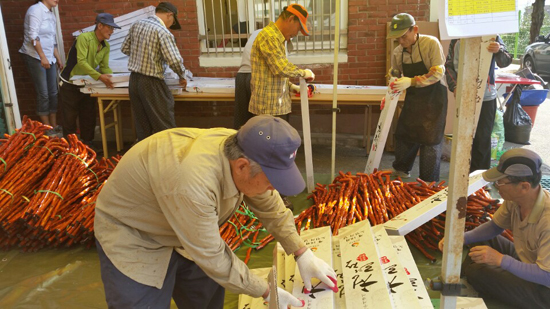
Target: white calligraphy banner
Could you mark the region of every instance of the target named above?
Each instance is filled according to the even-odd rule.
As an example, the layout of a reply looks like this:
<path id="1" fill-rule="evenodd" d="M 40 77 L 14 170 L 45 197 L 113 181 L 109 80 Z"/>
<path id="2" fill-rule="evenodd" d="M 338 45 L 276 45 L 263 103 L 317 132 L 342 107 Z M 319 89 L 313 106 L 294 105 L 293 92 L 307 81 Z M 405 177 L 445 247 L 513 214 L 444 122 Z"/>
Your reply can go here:
<path id="1" fill-rule="evenodd" d="M 345 297 L 347 308 L 363 308 L 384 309 L 393 307 L 391 299 L 384 276 L 384 271 L 379 261 L 379 254 L 370 225 L 367 219 L 339 230 L 342 271 L 344 280 Z"/>

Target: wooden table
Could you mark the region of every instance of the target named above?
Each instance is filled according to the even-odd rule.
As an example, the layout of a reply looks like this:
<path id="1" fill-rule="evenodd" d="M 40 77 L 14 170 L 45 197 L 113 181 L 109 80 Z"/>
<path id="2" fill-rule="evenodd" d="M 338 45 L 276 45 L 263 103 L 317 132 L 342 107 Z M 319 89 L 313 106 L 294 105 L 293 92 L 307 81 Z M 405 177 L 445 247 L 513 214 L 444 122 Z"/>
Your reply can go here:
<path id="1" fill-rule="evenodd" d="M 120 105 L 122 101 L 129 101 L 129 94 L 91 94 L 90 95 L 97 98 L 99 110 L 101 136 L 104 156 L 108 158 L 108 152 L 106 134 L 106 128 L 115 127 L 115 134 L 117 151 L 123 150 L 122 125 L 122 115 Z M 366 94 L 362 95 L 350 94 L 338 94 L 338 105 L 359 106 L 365 106 L 365 112 L 364 135 L 363 142 L 368 152 L 370 144 L 372 110 L 372 106 L 379 106 L 383 94 Z M 234 93 L 206 93 L 186 92 L 182 94 L 173 96 L 176 102 L 187 101 L 226 101 L 230 102 L 234 101 Z M 316 94 L 308 100 L 311 105 L 332 105 L 332 94 Z M 113 112 L 113 122 L 106 124 L 105 115 L 109 112 Z M 293 95 L 292 100 L 292 104 L 300 104 L 300 98 Z M 404 96 L 401 96 L 400 101 L 404 101 Z"/>

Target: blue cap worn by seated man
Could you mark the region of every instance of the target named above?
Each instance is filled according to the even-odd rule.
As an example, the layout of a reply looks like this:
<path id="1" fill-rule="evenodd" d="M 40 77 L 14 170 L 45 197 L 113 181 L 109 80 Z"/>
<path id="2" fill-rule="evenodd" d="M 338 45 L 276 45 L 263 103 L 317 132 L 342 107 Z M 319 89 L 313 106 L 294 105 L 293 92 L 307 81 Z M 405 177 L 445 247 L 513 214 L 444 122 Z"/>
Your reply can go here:
<path id="1" fill-rule="evenodd" d="M 246 156 L 259 164 L 273 187 L 283 195 L 295 195 L 303 191 L 305 187 L 305 182 L 295 163 L 296 154 L 298 149 L 301 144 L 301 139 L 297 131 L 285 120 L 268 115 L 261 115 L 252 118 L 244 125 L 240 128 L 237 134 L 237 141 Z"/>
<path id="2" fill-rule="evenodd" d="M 108 13 L 99 13 L 96 17 L 95 23 L 101 23 L 105 25 L 107 25 L 117 29 L 121 29 L 121 27 L 117 25 L 114 21 L 114 16 Z"/>
<path id="3" fill-rule="evenodd" d="M 487 182 L 493 182 L 508 177 L 508 176 L 519 177 L 533 176 L 540 175 L 541 171 L 542 161 L 541 157 L 536 153 L 530 150 L 521 148 L 516 148 L 506 151 L 500 158 L 498 166 L 492 168 L 484 172 L 482 176 Z"/>
<path id="4" fill-rule="evenodd" d="M 387 36 L 389 38 L 398 38 L 404 35 L 411 27 L 416 25 L 414 18 L 410 14 L 404 13 L 399 13 L 393 17 L 390 26 L 389 32 Z"/>

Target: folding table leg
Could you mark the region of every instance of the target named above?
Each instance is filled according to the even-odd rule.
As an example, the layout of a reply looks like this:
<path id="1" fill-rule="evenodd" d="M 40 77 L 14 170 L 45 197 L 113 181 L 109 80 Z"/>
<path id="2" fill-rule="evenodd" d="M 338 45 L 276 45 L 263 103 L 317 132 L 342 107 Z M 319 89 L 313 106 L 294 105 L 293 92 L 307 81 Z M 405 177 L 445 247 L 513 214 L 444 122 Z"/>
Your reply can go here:
<path id="1" fill-rule="evenodd" d="M 108 151 L 106 135 L 105 120 L 105 112 L 103 103 L 103 99 L 100 97 L 98 97 L 98 104 L 100 123 L 100 128 L 102 141 L 103 155 L 103 156 L 107 158 L 108 156 Z"/>

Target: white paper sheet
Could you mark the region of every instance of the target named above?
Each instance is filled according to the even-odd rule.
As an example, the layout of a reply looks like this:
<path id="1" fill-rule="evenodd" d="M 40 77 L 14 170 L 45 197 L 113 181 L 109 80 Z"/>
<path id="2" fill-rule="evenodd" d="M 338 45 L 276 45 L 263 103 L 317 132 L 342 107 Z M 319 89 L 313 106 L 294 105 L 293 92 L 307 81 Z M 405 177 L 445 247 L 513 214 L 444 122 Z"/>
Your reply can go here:
<path id="1" fill-rule="evenodd" d="M 274 254 L 276 255 L 274 264 L 277 266 L 277 286 L 282 288 L 286 290 L 285 271 L 285 261 L 287 258 L 292 259 L 294 258 L 291 256 L 287 256 L 283 248 L 280 243 L 277 243 Z"/>
<path id="2" fill-rule="evenodd" d="M 415 292 L 409 280 L 407 273 L 396 252 L 390 239 L 382 225 L 379 225 L 372 228 L 376 242 L 381 256 L 380 261 L 382 267 L 384 271 L 391 297 L 396 308 L 420 309 L 421 307 Z"/>
<path id="3" fill-rule="evenodd" d="M 341 263 L 344 281 L 346 305 L 349 308 L 365 308 L 382 309 L 393 308 L 392 300 L 389 294 L 383 270 L 380 264 L 378 249 L 368 220 L 364 220 L 339 230 L 340 240 L 340 248 L 342 256 Z"/>
<path id="4" fill-rule="evenodd" d="M 404 236 L 389 236 L 392 242 L 394 248 L 397 253 L 399 259 L 405 269 L 406 273 L 420 303 L 422 309 L 433 309 L 433 306 L 431 302 L 430 297 L 425 286 L 422 278 L 413 257 L 409 247 L 406 241 Z"/>
<path id="5" fill-rule="evenodd" d="M 444 4 L 440 2 L 439 11 L 440 40 L 445 40 L 457 38 L 475 37 L 503 33 L 515 33 L 519 31 L 517 5 L 517 0 L 486 0 L 482 1 L 474 0 L 445 0 Z"/>
<path id="6" fill-rule="evenodd" d="M 337 309 L 343 309 L 347 308 L 345 298 L 345 293 L 343 277 L 341 260 L 340 241 L 341 235 L 337 235 L 332 237 L 332 251 L 333 267 L 335 272 L 337 276 L 337 283 L 339 291 L 335 294 L 334 299 L 335 297 L 334 308 Z"/>
<path id="7" fill-rule="evenodd" d="M 448 188 L 445 188 L 411 208 L 410 208 L 383 224 L 386 230 L 389 235 L 406 235 L 423 224 L 445 211 L 446 211 L 448 194 Z M 488 183 L 482 177 L 483 169 L 470 173 L 469 180 L 468 195 L 472 194 L 484 186 Z"/>
<path id="8" fill-rule="evenodd" d="M 238 309 L 267 309 L 268 305 L 262 297 L 254 298 L 248 295 L 244 294 L 239 294 Z M 271 269 L 270 267 L 266 268 L 251 269 L 250 272 L 256 275 L 267 280 L 268 275 Z"/>
<path id="9" fill-rule="evenodd" d="M 295 273 L 295 279 L 292 294 L 298 298 L 305 301 L 305 306 L 302 308 L 315 309 L 330 309 L 334 308 L 334 292 L 317 279 L 312 279 L 312 291 L 308 294 L 304 294 L 303 291 L 304 285 L 297 265 L 296 264 Z M 301 232 L 301 236 L 307 246 L 313 253 L 317 257 L 326 262 L 328 265 L 332 265 L 332 235 L 330 227 L 329 226 L 308 230 Z M 290 307 L 294 309 L 298 307 Z"/>

